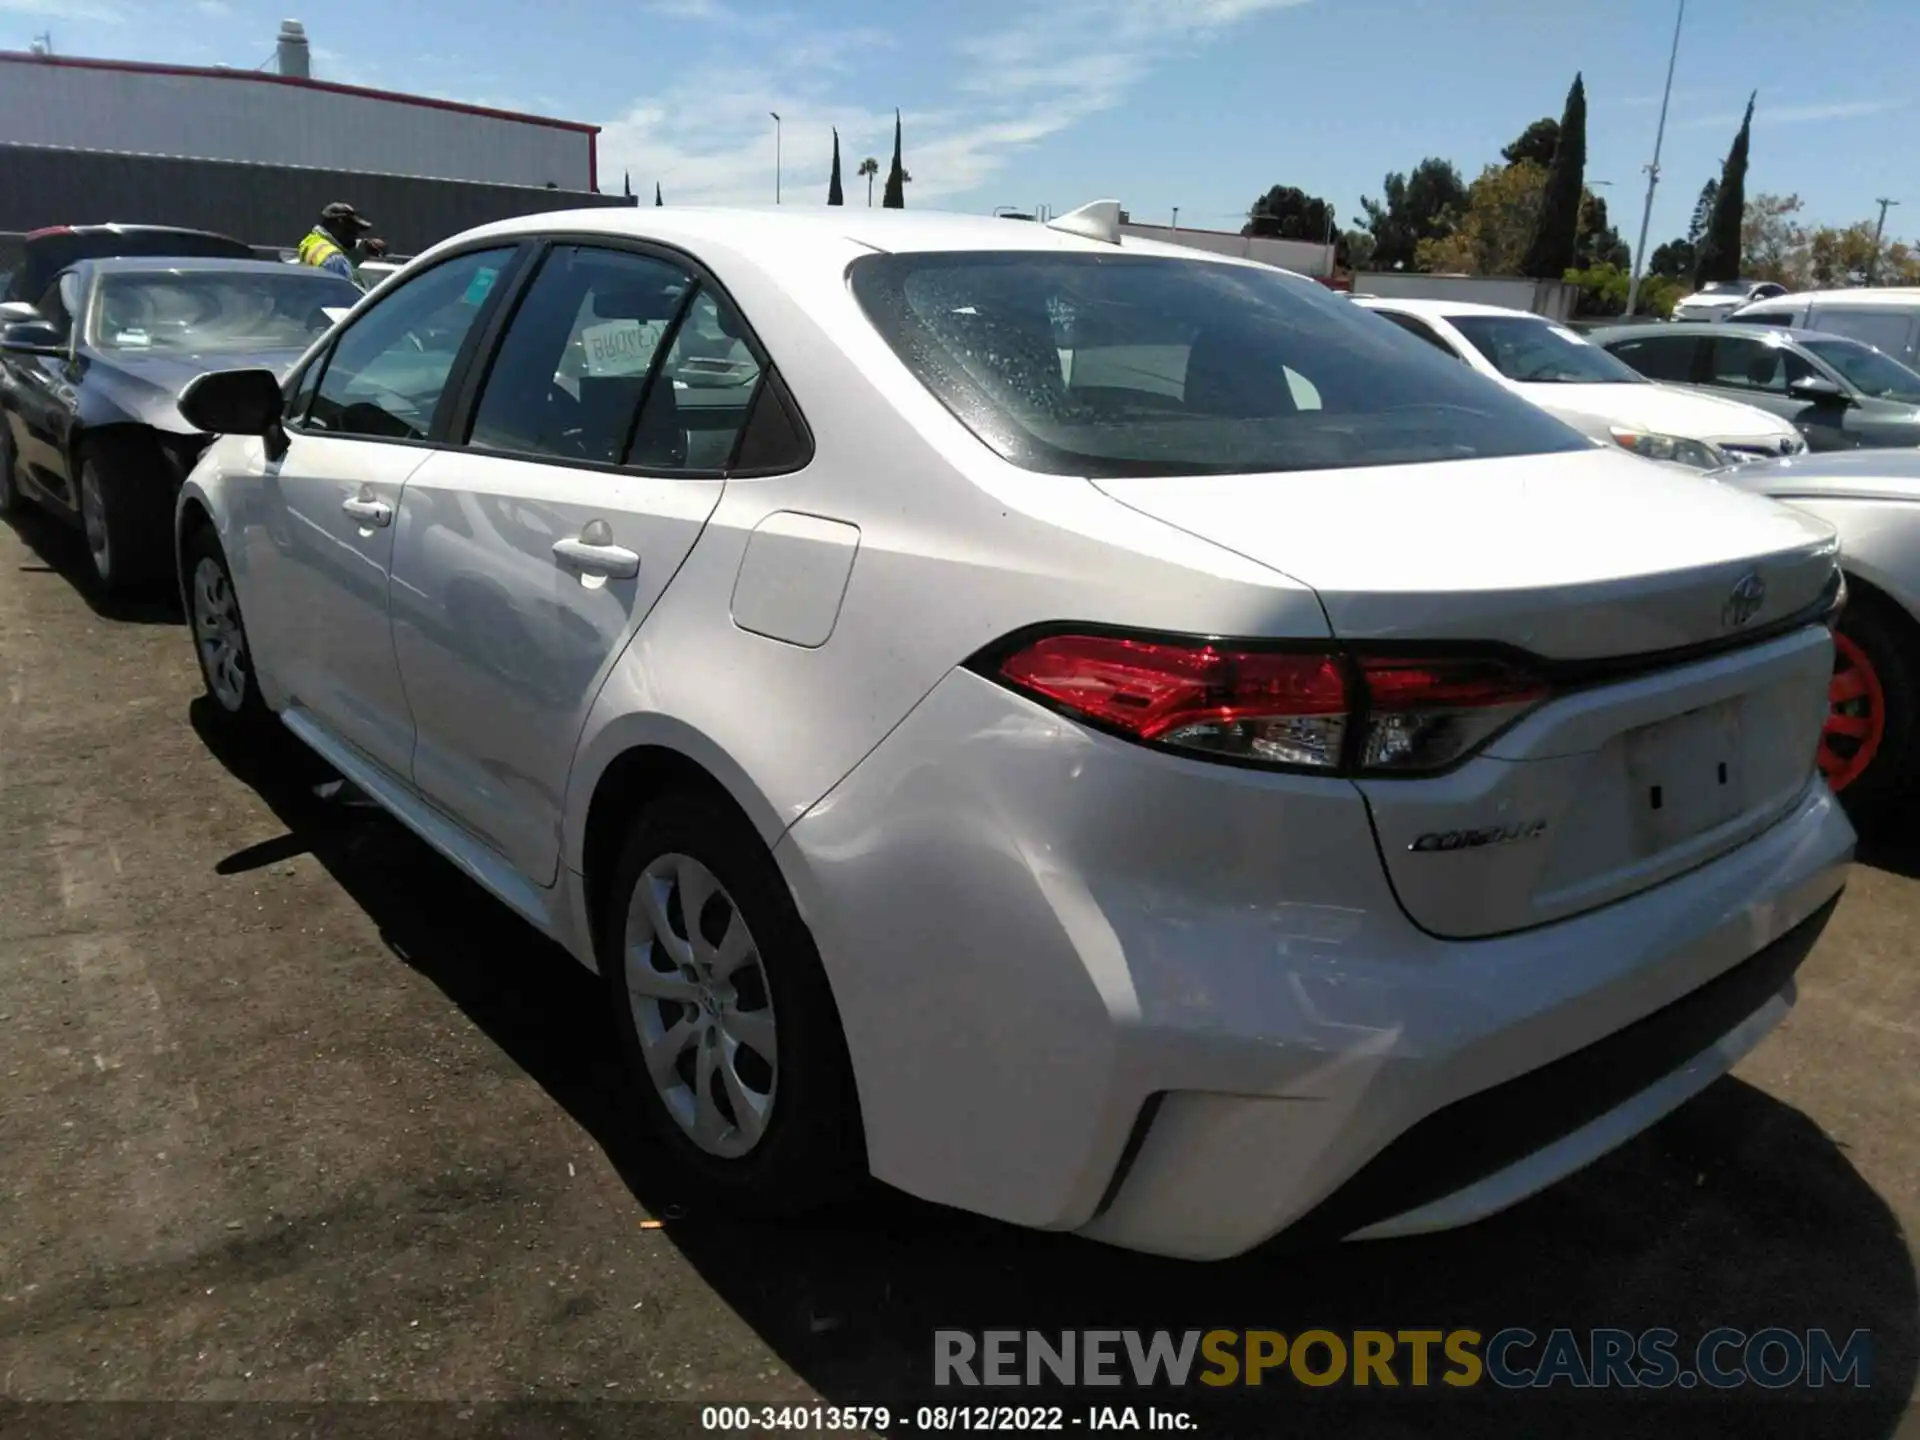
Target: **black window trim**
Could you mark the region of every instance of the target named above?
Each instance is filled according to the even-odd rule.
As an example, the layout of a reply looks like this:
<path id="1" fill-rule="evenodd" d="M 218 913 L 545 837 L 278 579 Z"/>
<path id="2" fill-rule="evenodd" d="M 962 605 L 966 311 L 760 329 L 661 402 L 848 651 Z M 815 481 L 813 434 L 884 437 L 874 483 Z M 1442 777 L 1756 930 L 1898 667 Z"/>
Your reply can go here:
<path id="1" fill-rule="evenodd" d="M 450 401 L 460 394 L 479 341 L 498 313 L 508 292 L 518 293 L 526 267 L 524 262 L 532 246 L 526 238 L 496 236 L 478 239 L 446 253 L 425 269 L 408 277 L 406 284 L 382 299 L 383 305 L 442 267 L 478 253 L 500 250 L 508 252 L 500 274 L 482 305 L 482 311 L 463 338 L 424 437 L 416 438 L 348 433 L 307 427 L 305 414 L 283 416 L 285 428 L 299 435 L 430 450 L 463 449 L 446 441 Z M 342 338 L 379 307 L 370 307 L 354 315 L 311 359 L 291 372 L 283 384 L 284 402 L 292 402 L 309 371 L 319 369 L 309 409 Z"/>
<path id="2" fill-rule="evenodd" d="M 1409 312 L 1385 306 L 1367 307 L 1417 338 L 1424 340 L 1449 357 L 1471 366 L 1471 362 L 1431 325 L 1426 318 Z"/>
<path id="3" fill-rule="evenodd" d="M 714 274 L 692 254 L 677 247 L 638 237 L 566 230 L 546 232 L 532 238 L 531 249 L 537 252 L 517 277 L 511 306 L 502 306 L 491 319 L 474 355 L 485 354 L 484 364 L 470 358 L 459 376 L 458 400 L 448 414 L 445 435 L 450 439 L 436 448 L 467 450 L 492 458 L 608 474 L 660 479 L 701 480 L 762 477 L 794 473 L 811 465 L 816 453 L 813 431 L 783 380 L 778 391 L 803 447 L 795 462 L 777 467 L 676 469 L 624 463 L 654 382 L 691 307 L 703 289 L 710 289 L 732 312 L 740 326 L 741 338 L 761 370 L 728 459 L 736 457 L 762 391 L 778 368 L 744 311 Z M 465 438 L 454 444 L 451 435 L 470 436 L 475 410 L 511 320 L 553 249 L 575 247 L 632 253 L 672 264 L 686 273 L 692 283 L 655 352 L 632 419 L 619 462 L 602 462 L 514 450 L 472 449 Z M 456 393 L 451 379 L 447 393 Z"/>

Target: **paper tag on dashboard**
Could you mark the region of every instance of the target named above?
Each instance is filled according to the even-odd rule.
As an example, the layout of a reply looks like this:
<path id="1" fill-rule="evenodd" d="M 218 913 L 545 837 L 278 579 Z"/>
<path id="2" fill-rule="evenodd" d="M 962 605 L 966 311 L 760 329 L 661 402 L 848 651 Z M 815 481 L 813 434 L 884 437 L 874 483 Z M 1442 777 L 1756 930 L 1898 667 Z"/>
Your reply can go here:
<path id="1" fill-rule="evenodd" d="M 645 374 L 664 329 L 664 321 L 613 320 L 588 327 L 581 332 L 586 374 L 594 376 L 612 376 Z"/>

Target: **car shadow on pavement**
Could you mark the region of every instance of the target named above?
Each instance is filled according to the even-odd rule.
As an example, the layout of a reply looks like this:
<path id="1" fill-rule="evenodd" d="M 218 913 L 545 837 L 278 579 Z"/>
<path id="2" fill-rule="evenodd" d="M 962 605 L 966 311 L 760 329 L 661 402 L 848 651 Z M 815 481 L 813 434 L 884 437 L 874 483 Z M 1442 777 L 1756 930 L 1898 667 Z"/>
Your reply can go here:
<path id="1" fill-rule="evenodd" d="M 9 525 L 41 563 L 24 565 L 21 569 L 57 575 L 73 587 L 100 618 L 123 623 L 170 625 L 184 624 L 184 612 L 176 588 L 163 579 L 123 594 L 105 594 L 96 579 L 83 537 L 44 511 L 27 504 L 0 522 Z"/>
<path id="2" fill-rule="evenodd" d="M 753 1224 L 686 1210 L 654 1143 L 634 1122 L 600 983 L 382 813 L 316 797 L 329 772 L 291 740 L 238 754 L 207 727 L 203 699 L 194 721 L 224 764 L 263 797 L 289 832 L 221 861 L 227 875 L 311 853 L 373 921 L 395 956 L 431 981 L 590 1135 L 688 1262 L 786 1364 L 831 1402 L 911 1408 L 928 1404 L 1065 1405 L 1068 1418 L 1105 1404 L 1190 1412 L 1198 1434 L 1556 1435 L 1890 1436 L 1920 1374 L 1920 1299 L 1912 1256 L 1894 1215 L 1829 1139 L 1804 1115 L 1737 1079 L 1723 1080 L 1646 1135 L 1547 1193 L 1481 1225 L 1439 1236 L 1292 1253 L 1276 1246 L 1224 1264 L 1195 1265 L 1130 1254 L 1067 1236 L 1024 1231 L 882 1190 L 807 1223 Z M 1681 1361 L 1716 1326 L 1871 1335 L 1870 1384 L 1821 1390 L 1514 1391 L 1494 1388 L 1307 1386 L 1277 1371 L 1260 1388 L 1126 1390 L 935 1389 L 934 1331 L 1193 1330 L 1476 1330 L 1676 1330 Z"/>

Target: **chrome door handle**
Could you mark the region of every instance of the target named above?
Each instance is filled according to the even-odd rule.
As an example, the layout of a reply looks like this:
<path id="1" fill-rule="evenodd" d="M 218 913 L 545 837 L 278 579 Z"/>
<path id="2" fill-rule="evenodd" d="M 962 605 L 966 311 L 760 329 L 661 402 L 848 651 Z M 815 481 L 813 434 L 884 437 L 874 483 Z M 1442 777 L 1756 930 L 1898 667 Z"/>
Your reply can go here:
<path id="1" fill-rule="evenodd" d="M 598 544 L 579 539 L 564 539 L 553 543 L 552 552 L 556 559 L 584 573 L 611 578 L 631 578 L 637 575 L 640 567 L 640 557 L 635 552 L 613 544 Z"/>
<path id="2" fill-rule="evenodd" d="M 344 512 L 365 524 L 378 527 L 390 525 L 393 515 L 393 508 L 387 502 L 366 497 L 353 497 L 343 501 L 342 508 Z"/>

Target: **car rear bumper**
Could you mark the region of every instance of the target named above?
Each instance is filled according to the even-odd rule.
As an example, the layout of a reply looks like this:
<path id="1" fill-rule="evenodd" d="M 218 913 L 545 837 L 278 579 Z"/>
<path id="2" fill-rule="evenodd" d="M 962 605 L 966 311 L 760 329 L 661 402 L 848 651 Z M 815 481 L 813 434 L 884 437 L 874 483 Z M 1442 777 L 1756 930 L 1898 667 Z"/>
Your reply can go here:
<path id="1" fill-rule="evenodd" d="M 912 1193 L 1002 1218 L 1186 1258 L 1231 1257 L 1294 1225 L 1328 1237 L 1456 1224 L 1507 1205 L 1626 1139 L 1722 1071 L 1784 1011 L 1791 955 L 1806 953 L 1843 881 L 1854 835 L 1824 786 L 1814 783 L 1787 817 L 1739 849 L 1634 897 L 1556 924 L 1489 940 L 1443 941 L 1412 926 L 1388 889 L 1360 793 L 1347 782 L 1199 764 L 1091 733 L 967 672 L 955 672 L 780 843 L 776 853 L 821 948 L 853 1054 L 874 1174 Z M 1491 1117 L 1516 1143 L 1461 1148 Z M 1559 1076 L 1620 1072 L 1588 1096 Z M 1513 1107 L 1538 1090 L 1524 1125 Z"/>

